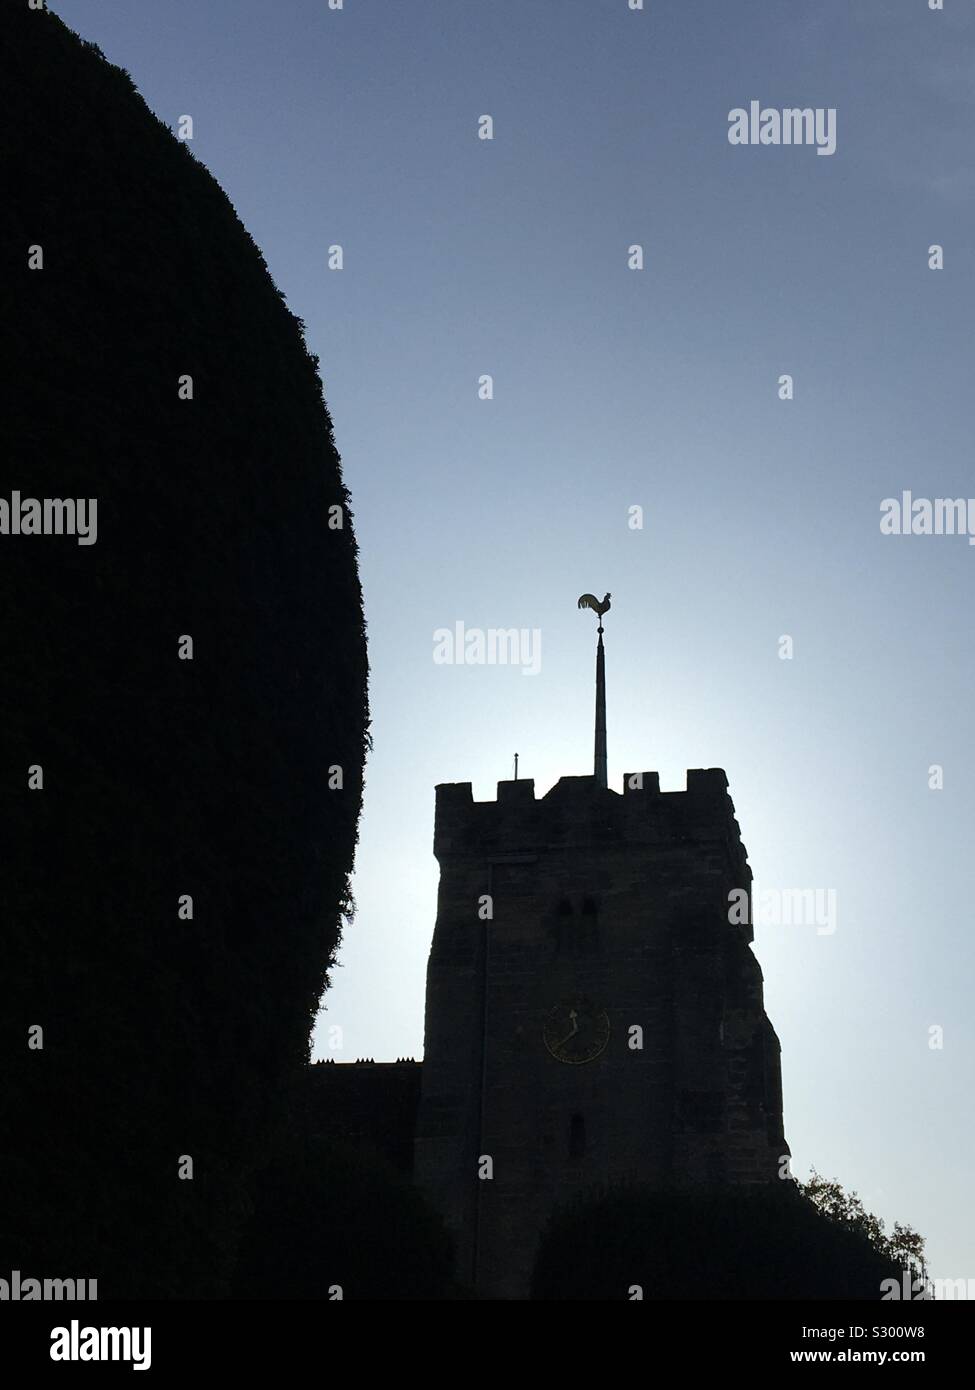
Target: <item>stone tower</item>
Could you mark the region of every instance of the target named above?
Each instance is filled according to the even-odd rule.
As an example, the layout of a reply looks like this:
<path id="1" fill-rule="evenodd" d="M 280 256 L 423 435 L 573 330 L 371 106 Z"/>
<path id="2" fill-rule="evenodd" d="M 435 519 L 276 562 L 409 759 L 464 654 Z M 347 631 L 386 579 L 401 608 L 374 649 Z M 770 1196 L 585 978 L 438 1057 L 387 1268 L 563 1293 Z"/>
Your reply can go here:
<path id="1" fill-rule="evenodd" d="M 623 795 L 601 785 L 598 776 L 564 777 L 540 800 L 530 780 L 500 782 L 496 802 L 474 803 L 470 783 L 437 786 L 434 852 L 441 866 L 438 912 L 428 968 L 425 1053 L 415 1147 L 415 1178 L 443 1213 L 457 1241 L 460 1276 L 485 1297 L 525 1298 L 540 1232 L 553 1207 L 580 1191 L 634 1182 L 668 1185 L 769 1182 L 776 1179 L 784 1142 L 778 1039 L 763 1010 L 762 972 L 750 948 L 751 928 L 729 923 L 729 893 L 751 887 L 751 877 L 723 770 L 688 771 L 686 791 L 661 793 L 657 773 L 626 775 Z"/>

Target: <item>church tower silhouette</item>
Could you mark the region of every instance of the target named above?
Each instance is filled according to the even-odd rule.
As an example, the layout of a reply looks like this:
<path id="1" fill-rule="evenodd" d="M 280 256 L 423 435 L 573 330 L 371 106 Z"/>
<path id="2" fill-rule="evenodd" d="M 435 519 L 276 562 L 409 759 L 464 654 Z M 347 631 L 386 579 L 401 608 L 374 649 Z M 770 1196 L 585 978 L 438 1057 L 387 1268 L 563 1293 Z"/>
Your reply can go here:
<path id="1" fill-rule="evenodd" d="M 605 742 L 602 616 L 600 612 L 595 774 L 563 777 L 540 799 L 531 780 L 501 781 L 495 802 L 474 802 L 470 783 L 437 786 L 434 849 L 441 871 L 437 916 L 428 966 L 424 1057 L 414 1151 L 414 1179 L 443 1215 L 458 1247 L 458 1276 L 484 1298 L 525 1298 L 540 1234 L 554 1207 L 580 1194 L 638 1182 L 661 1188 L 776 1182 L 789 1151 L 784 1139 L 778 1038 L 764 1011 L 762 973 L 750 947 L 753 931 L 729 912 L 729 894 L 751 888 L 751 875 L 723 770 L 690 770 L 684 792 L 661 792 L 657 773 L 626 774 L 621 794 L 605 785 Z"/>

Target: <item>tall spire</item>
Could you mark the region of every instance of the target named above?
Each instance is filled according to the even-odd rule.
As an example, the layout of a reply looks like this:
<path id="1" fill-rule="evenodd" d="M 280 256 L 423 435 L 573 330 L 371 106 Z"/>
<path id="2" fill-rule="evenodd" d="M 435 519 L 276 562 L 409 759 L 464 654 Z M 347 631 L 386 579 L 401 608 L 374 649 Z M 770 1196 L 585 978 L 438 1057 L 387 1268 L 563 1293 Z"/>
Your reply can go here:
<path id="1" fill-rule="evenodd" d="M 606 714 L 605 667 L 602 622 L 598 628 L 598 638 L 596 658 L 596 697 L 595 720 L 594 771 L 597 784 L 605 788 L 608 787 L 607 768 Z"/>
<path id="2" fill-rule="evenodd" d="M 608 787 L 606 733 L 605 661 L 602 618 L 611 606 L 611 595 L 607 592 L 601 602 L 593 594 L 587 593 L 582 595 L 578 601 L 578 608 L 591 608 L 599 619 L 596 661 L 596 697 L 595 720 L 594 771 L 596 783 L 604 788 Z"/>

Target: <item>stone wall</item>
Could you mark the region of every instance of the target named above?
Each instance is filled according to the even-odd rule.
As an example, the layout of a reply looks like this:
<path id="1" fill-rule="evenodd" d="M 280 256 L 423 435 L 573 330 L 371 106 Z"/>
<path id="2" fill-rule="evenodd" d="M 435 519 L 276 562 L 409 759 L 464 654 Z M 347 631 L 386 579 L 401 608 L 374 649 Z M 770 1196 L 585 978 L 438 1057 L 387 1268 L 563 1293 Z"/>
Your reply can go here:
<path id="1" fill-rule="evenodd" d="M 401 1059 L 388 1064 L 361 1059 L 351 1063 L 320 1061 L 310 1065 L 302 1095 L 310 1119 L 317 1130 L 344 1142 L 376 1152 L 409 1177 L 413 1169 L 413 1141 L 420 1091 L 421 1064 L 413 1059 Z"/>

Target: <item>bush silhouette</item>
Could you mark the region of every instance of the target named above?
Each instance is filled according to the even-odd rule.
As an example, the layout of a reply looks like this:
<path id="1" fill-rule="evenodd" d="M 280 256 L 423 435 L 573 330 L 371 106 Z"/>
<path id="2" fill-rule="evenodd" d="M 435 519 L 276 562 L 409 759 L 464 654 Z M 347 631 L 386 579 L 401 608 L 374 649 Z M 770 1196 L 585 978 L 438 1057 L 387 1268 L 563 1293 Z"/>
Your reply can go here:
<path id="1" fill-rule="evenodd" d="M 256 1168 L 265 1162 L 280 1111 L 283 1080 L 307 1062 L 309 1030 L 338 937 L 356 836 L 367 716 L 365 639 L 351 515 L 316 365 L 261 256 L 218 184 L 140 99 L 129 78 L 50 14 L 3 3 L 3 87 L 18 117 L 12 128 L 2 211 L 10 289 L 6 337 L 14 352 L 1 497 L 97 498 L 97 543 L 82 547 L 70 536 L 0 537 L 3 876 L 2 1103 L 5 1138 L 0 1160 L 0 1265 L 39 1275 L 99 1278 L 99 1295 L 207 1296 L 227 1293 Z M 27 1049 L 30 1026 L 44 1027 L 44 1050 Z M 28 790 L 28 766 L 43 768 L 43 790 Z M 177 915 L 181 894 L 193 896 L 193 920 Z M 42 247 L 43 269 L 28 269 L 28 247 Z M 182 1155 L 193 1159 L 193 1181 L 177 1177 Z M 177 659 L 183 636 L 193 637 L 193 660 Z M 192 376 L 193 399 L 180 399 L 179 379 Z M 342 768 L 342 789 L 328 787 L 332 767 Z"/>
<path id="2" fill-rule="evenodd" d="M 586 1198 L 557 1212 L 541 1240 L 532 1282 L 533 1299 L 626 1300 L 638 1285 L 644 1300 L 725 1299 L 881 1299 L 881 1281 L 900 1272 L 864 1236 L 822 1214 L 789 1182 L 770 1187 L 747 1187 L 662 1192 L 638 1187 Z"/>

